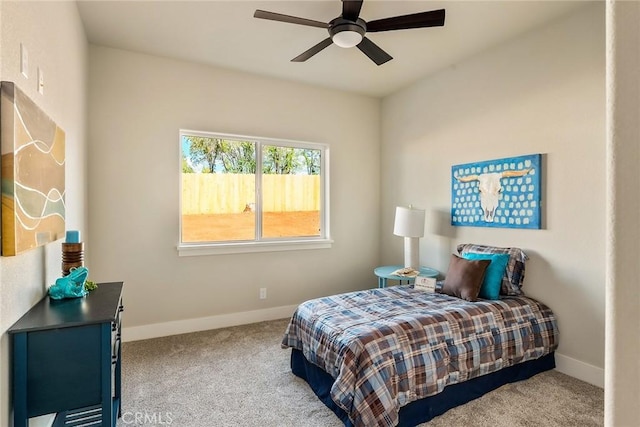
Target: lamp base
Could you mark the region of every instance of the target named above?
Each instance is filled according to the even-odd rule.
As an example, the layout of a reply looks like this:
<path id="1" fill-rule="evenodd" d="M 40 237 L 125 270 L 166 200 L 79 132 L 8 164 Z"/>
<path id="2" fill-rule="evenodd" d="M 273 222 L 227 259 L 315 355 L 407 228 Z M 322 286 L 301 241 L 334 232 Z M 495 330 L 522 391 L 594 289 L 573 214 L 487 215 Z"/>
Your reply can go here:
<path id="1" fill-rule="evenodd" d="M 419 271 L 420 266 L 419 253 L 419 238 L 415 237 L 404 237 L 404 267 L 412 268 Z"/>

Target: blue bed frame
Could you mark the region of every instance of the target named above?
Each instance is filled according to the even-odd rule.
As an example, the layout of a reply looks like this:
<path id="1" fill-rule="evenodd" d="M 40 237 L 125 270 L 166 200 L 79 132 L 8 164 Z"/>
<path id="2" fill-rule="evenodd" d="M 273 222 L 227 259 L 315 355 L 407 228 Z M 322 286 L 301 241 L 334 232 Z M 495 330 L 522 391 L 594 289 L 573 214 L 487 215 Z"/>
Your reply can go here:
<path id="1" fill-rule="evenodd" d="M 462 383 L 449 385 L 440 393 L 408 404 L 402 407 L 399 412 L 399 427 L 411 427 L 428 421 L 444 413 L 450 409 L 475 399 L 506 384 L 527 379 L 539 373 L 555 368 L 554 352 L 538 359 L 524 362 L 493 373 L 471 379 Z M 334 379 L 326 372 L 306 359 L 300 350 L 292 349 L 291 358 L 292 373 L 305 380 L 320 400 L 339 417 L 346 427 L 354 427 L 345 411 L 336 405 L 331 398 L 330 392 Z"/>

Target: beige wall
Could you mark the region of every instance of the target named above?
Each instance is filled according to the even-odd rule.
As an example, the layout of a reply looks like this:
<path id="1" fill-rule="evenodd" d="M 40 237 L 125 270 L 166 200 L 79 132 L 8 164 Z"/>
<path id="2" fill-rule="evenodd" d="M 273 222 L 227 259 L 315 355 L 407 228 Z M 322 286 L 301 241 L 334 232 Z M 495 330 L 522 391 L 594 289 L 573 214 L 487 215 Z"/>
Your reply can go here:
<path id="1" fill-rule="evenodd" d="M 0 6 L 0 47 L 1 57 L 0 78 L 15 83 L 66 131 L 66 227 L 86 232 L 86 127 L 87 43 L 75 2 L 21 2 L 1 1 Z M 9 391 L 9 339 L 5 331 L 35 303 L 43 297 L 46 287 L 54 282 L 60 275 L 60 243 L 56 242 L 14 257 L 0 257 L 0 389 L 0 425 L 10 426 Z M 24 78 L 20 73 L 20 43 L 24 43 L 29 53 L 29 79 Z M 37 93 L 36 76 L 37 66 L 44 70 L 45 84 L 44 96 Z"/>
<path id="2" fill-rule="evenodd" d="M 640 417 L 640 364 L 638 356 L 640 352 L 640 286 L 638 280 L 640 276 L 640 156 L 640 79 L 638 73 L 640 66 L 640 4 L 636 2 L 607 2 L 607 205 L 606 338 L 605 425 L 610 427 L 639 425 Z"/>
<path id="3" fill-rule="evenodd" d="M 90 46 L 89 146 L 90 230 L 92 237 L 92 274 L 98 281 L 125 280 L 125 328 L 292 305 L 309 298 L 368 287 L 376 284 L 372 271 L 378 261 L 380 182 L 379 100 L 315 87 L 174 60 L 101 47 Z M 329 144 L 331 152 L 331 233 L 335 243 L 331 249 L 189 257 L 179 257 L 176 248 L 178 242 L 180 165 L 178 131 L 188 129 L 316 142 Z M 258 300 L 260 286 L 268 289 L 268 299 Z"/>
<path id="4" fill-rule="evenodd" d="M 427 210 L 426 236 L 421 239 L 421 263 L 446 272 L 450 256 L 459 242 L 522 247 L 531 257 L 526 269 L 525 292 L 549 305 L 557 314 L 560 329 L 559 366 L 568 361 L 578 360 L 568 370 L 585 368 L 590 381 L 602 384 L 604 363 L 605 201 L 605 4 L 594 4 L 568 17 L 490 50 L 421 81 L 383 100 L 382 156 L 385 166 L 382 176 L 382 259 L 385 263 L 400 262 L 403 242 L 392 234 L 394 206 L 412 203 Z M 543 200 L 544 230 L 533 230 L 449 226 L 451 165 L 534 153 L 544 153 Z"/>

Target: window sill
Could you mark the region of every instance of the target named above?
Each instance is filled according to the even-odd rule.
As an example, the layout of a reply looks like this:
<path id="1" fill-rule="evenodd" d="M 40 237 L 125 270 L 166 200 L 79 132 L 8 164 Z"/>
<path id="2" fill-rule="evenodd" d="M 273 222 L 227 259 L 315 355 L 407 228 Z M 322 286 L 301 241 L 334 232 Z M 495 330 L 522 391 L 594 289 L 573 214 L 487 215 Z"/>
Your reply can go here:
<path id="1" fill-rule="evenodd" d="M 246 253 L 267 252 L 285 251 L 315 249 L 327 249 L 332 247 L 333 240 L 327 239 L 320 239 L 316 240 L 282 241 L 258 242 L 231 243 L 211 244 L 179 244 L 177 247 L 179 257 L 188 256 L 198 256 Z"/>

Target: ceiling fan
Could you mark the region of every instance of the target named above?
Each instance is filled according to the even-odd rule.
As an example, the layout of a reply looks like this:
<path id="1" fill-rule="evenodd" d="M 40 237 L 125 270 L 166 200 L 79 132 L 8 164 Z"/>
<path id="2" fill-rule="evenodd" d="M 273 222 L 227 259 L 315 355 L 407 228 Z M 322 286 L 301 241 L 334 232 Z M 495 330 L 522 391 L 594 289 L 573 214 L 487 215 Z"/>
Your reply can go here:
<path id="1" fill-rule="evenodd" d="M 342 14 L 328 23 L 297 17 L 261 10 L 256 10 L 254 14 L 255 18 L 271 20 L 327 29 L 330 36 L 291 60 L 293 62 L 304 62 L 333 43 L 344 48 L 350 48 L 355 46 L 378 65 L 382 65 L 393 58 L 364 35 L 367 33 L 439 26 L 444 26 L 445 10 L 443 9 L 387 18 L 367 22 L 359 17 L 362 6 L 364 0 L 342 0 Z"/>

